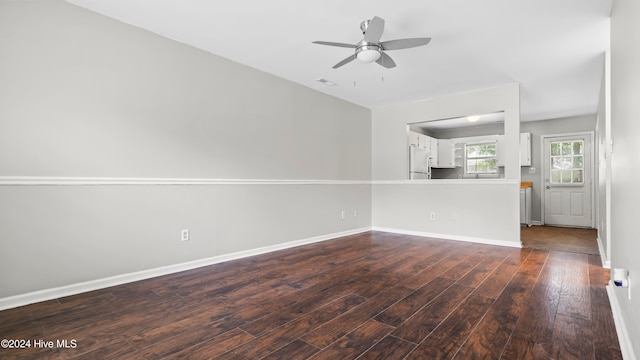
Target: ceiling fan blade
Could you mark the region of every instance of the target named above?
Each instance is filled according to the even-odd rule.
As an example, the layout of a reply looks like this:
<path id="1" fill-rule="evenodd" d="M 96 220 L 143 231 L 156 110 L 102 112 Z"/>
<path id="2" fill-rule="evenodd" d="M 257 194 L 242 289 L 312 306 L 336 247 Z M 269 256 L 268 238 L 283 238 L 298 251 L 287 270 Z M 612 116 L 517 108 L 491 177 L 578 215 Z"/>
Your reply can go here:
<path id="1" fill-rule="evenodd" d="M 352 48 L 356 48 L 356 45 L 343 43 L 334 42 L 318 41 L 313 41 L 312 43 L 324 45 L 341 47 Z"/>
<path id="2" fill-rule="evenodd" d="M 376 63 L 386 68 L 392 68 L 396 66 L 396 65 L 392 58 L 385 53 L 381 51 L 381 55 L 376 61 Z"/>
<path id="3" fill-rule="evenodd" d="M 365 32 L 364 37 L 364 41 L 372 43 L 377 43 L 379 42 L 384 30 L 385 21 L 377 16 L 370 20 Z"/>
<path id="4" fill-rule="evenodd" d="M 354 54 L 344 59 L 332 67 L 335 69 L 340 67 L 356 59 L 356 55 Z"/>
<path id="5" fill-rule="evenodd" d="M 426 45 L 430 42 L 431 38 L 409 38 L 405 39 L 400 39 L 381 42 L 380 44 L 384 50 L 395 50 L 404 49 Z"/>

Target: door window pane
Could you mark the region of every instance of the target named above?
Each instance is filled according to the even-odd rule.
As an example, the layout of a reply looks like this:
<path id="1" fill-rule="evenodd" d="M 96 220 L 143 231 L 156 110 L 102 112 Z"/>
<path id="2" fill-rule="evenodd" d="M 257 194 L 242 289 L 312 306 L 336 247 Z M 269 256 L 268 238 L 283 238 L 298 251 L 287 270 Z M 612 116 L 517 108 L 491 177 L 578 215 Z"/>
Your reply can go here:
<path id="1" fill-rule="evenodd" d="M 574 141 L 551 142 L 550 146 L 550 172 L 551 177 L 550 182 L 553 184 L 584 184 L 584 143 L 581 139 Z"/>
<path id="2" fill-rule="evenodd" d="M 573 168 L 582 169 L 583 167 L 583 156 L 577 156 L 573 157 Z"/>
<path id="3" fill-rule="evenodd" d="M 583 183 L 583 170 L 573 170 L 572 175 L 572 183 Z"/>

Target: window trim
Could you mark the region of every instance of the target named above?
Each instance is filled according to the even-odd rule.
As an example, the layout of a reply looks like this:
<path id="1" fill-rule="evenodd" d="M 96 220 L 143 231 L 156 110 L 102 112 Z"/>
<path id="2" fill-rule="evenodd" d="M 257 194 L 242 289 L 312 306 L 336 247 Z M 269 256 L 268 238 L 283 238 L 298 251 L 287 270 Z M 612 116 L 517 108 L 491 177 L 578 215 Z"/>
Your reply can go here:
<path id="1" fill-rule="evenodd" d="M 464 155 L 463 168 L 463 178 L 498 178 L 500 173 L 498 163 L 498 140 L 487 140 L 485 141 L 480 141 L 465 143 L 463 157 Z M 494 156 L 473 157 L 472 159 L 494 159 L 496 163 L 496 173 L 468 173 L 468 162 L 467 147 L 471 146 L 475 146 L 488 145 L 494 145 L 496 152 Z"/>
<path id="2" fill-rule="evenodd" d="M 584 177 L 585 164 L 584 163 L 585 155 L 584 151 L 585 145 L 584 139 L 574 139 L 570 140 L 550 141 L 549 147 L 549 184 L 555 187 L 559 187 L 568 186 L 566 187 L 576 186 L 580 187 L 585 185 L 586 181 Z M 574 170 L 583 171 L 582 182 L 574 182 L 572 177 L 571 182 L 553 182 L 553 173 L 556 172 L 568 171 L 573 172 Z M 571 158 L 571 169 L 554 169 L 553 164 L 553 158 L 562 158 L 564 157 Z M 570 154 L 565 154 L 553 155 L 553 144 L 562 144 L 564 143 L 571 143 L 571 148 L 572 150 Z M 573 168 L 574 160 L 577 156 L 582 157 L 582 168 Z M 578 154 L 573 154 L 573 147 L 575 143 L 581 143 L 582 153 Z"/>

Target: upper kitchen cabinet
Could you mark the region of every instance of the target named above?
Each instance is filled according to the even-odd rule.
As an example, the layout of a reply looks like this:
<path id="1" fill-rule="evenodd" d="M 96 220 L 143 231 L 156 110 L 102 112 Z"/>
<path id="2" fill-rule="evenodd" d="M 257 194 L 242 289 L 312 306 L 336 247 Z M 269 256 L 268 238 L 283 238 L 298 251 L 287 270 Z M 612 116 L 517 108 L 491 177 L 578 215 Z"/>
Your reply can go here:
<path id="1" fill-rule="evenodd" d="M 437 139 L 438 152 L 437 150 L 438 156 L 435 163 L 434 167 L 439 168 L 455 168 L 455 147 L 453 141 L 450 139 Z"/>
<path id="2" fill-rule="evenodd" d="M 532 166 L 531 145 L 531 133 L 520 133 L 520 166 Z"/>
<path id="3" fill-rule="evenodd" d="M 408 142 L 409 146 L 413 146 L 425 149 L 434 156 L 437 151 L 437 139 L 431 137 L 414 131 L 408 131 Z"/>
<path id="4" fill-rule="evenodd" d="M 432 137 L 428 137 L 429 141 L 429 148 L 431 149 L 430 154 L 430 160 L 431 164 L 437 164 L 438 162 L 439 156 L 438 143 L 438 139 Z"/>
<path id="5" fill-rule="evenodd" d="M 520 154 L 520 166 L 532 166 L 531 153 L 531 133 L 520 133 L 520 144 L 519 148 Z M 504 136 L 501 135 L 497 137 L 498 166 L 504 166 L 506 156 L 506 152 L 504 144 Z"/>
<path id="6" fill-rule="evenodd" d="M 420 141 L 420 135 L 422 135 L 418 133 L 413 131 L 409 131 L 407 137 L 408 135 L 408 145 L 410 146 L 414 146 L 419 147 Z"/>
<path id="7" fill-rule="evenodd" d="M 425 142 L 425 135 L 422 134 L 417 132 L 412 131 L 408 131 L 408 142 L 410 146 L 412 146 L 424 148 Z"/>

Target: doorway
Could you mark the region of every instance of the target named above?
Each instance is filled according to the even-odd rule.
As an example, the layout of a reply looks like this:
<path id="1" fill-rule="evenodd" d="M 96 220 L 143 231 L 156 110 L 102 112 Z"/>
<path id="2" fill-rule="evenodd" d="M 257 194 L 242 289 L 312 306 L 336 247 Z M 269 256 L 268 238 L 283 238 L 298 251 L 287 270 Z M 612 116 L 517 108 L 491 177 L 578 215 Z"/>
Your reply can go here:
<path id="1" fill-rule="evenodd" d="M 543 178 L 542 215 L 544 225 L 586 228 L 594 228 L 593 209 L 594 205 L 593 186 L 592 176 L 593 172 L 593 132 L 556 135 L 545 135 L 541 137 L 542 145 L 543 169 L 542 174 Z"/>

